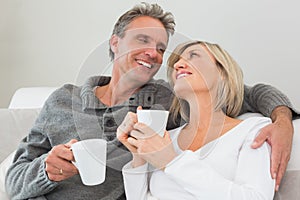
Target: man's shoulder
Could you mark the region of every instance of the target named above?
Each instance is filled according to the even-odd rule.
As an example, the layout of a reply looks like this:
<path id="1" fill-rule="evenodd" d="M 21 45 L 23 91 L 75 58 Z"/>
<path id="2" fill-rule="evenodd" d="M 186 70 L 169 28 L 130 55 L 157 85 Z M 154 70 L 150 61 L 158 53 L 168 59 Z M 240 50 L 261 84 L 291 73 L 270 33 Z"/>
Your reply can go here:
<path id="1" fill-rule="evenodd" d="M 80 98 L 80 92 L 82 87 L 71 84 L 64 84 L 63 86 L 57 89 L 49 96 L 44 105 L 44 107 L 53 108 L 51 109 L 64 106 L 63 107 L 70 105 L 72 105 L 72 103 Z"/>
<path id="2" fill-rule="evenodd" d="M 52 93 L 49 98 L 52 99 L 50 98 L 57 99 L 62 98 L 69 97 L 74 95 L 80 91 L 82 87 L 80 86 L 79 86 L 72 84 L 65 84 L 59 88 Z"/>

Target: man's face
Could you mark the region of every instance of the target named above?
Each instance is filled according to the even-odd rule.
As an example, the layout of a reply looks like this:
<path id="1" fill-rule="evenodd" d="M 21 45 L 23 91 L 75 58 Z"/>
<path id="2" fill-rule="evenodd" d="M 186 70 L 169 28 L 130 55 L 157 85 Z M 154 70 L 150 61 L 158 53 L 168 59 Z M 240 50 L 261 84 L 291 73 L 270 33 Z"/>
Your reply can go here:
<path id="1" fill-rule="evenodd" d="M 142 16 L 135 19 L 129 24 L 126 30 L 123 38 L 116 36 L 112 36 L 111 43 L 112 49 L 115 54 L 114 67 L 116 67 L 120 77 L 125 75 L 125 77 L 132 81 L 136 81 L 141 84 L 145 84 L 156 74 L 160 67 L 162 63 L 163 59 L 163 55 L 167 45 L 168 40 L 168 36 L 166 31 L 163 25 L 159 20 L 146 16 Z"/>

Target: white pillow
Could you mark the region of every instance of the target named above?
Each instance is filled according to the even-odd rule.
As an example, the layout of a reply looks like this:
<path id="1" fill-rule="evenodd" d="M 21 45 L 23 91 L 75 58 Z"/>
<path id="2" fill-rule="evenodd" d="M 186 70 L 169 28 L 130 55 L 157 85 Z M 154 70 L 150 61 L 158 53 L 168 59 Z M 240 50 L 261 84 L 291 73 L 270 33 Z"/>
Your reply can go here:
<path id="1" fill-rule="evenodd" d="M 46 100 L 52 92 L 58 88 L 54 87 L 25 87 L 17 90 L 14 94 L 9 105 L 9 108 L 17 109 L 22 108 L 41 108 Z"/>

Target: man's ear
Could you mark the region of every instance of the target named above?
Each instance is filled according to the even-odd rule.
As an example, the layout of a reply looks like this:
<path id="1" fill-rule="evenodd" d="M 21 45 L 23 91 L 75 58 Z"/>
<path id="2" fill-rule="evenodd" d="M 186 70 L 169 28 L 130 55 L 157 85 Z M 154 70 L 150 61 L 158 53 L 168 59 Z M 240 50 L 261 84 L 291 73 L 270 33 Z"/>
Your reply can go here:
<path id="1" fill-rule="evenodd" d="M 111 50 L 115 53 L 117 53 L 118 49 L 118 45 L 119 37 L 118 36 L 114 34 L 114 35 L 111 36 L 110 40 L 110 44 Z"/>

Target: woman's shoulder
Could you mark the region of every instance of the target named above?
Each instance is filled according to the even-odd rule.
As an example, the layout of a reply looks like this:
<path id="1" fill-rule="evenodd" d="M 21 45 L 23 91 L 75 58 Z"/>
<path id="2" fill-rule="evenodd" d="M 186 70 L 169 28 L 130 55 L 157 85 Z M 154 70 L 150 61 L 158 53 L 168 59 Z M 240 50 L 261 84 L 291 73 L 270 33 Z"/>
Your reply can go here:
<path id="1" fill-rule="evenodd" d="M 243 121 L 243 122 L 246 126 L 256 128 L 267 125 L 271 123 L 272 123 L 271 119 L 267 117 L 259 116 L 253 116 L 255 117 L 250 117 L 244 120 Z"/>
<path id="2" fill-rule="evenodd" d="M 239 126 L 239 130 L 242 132 L 247 133 L 247 138 L 255 138 L 262 128 L 263 128 L 268 125 L 272 123 L 271 119 L 267 117 L 256 116 L 254 117 L 250 117 L 242 121 L 242 122 Z"/>

